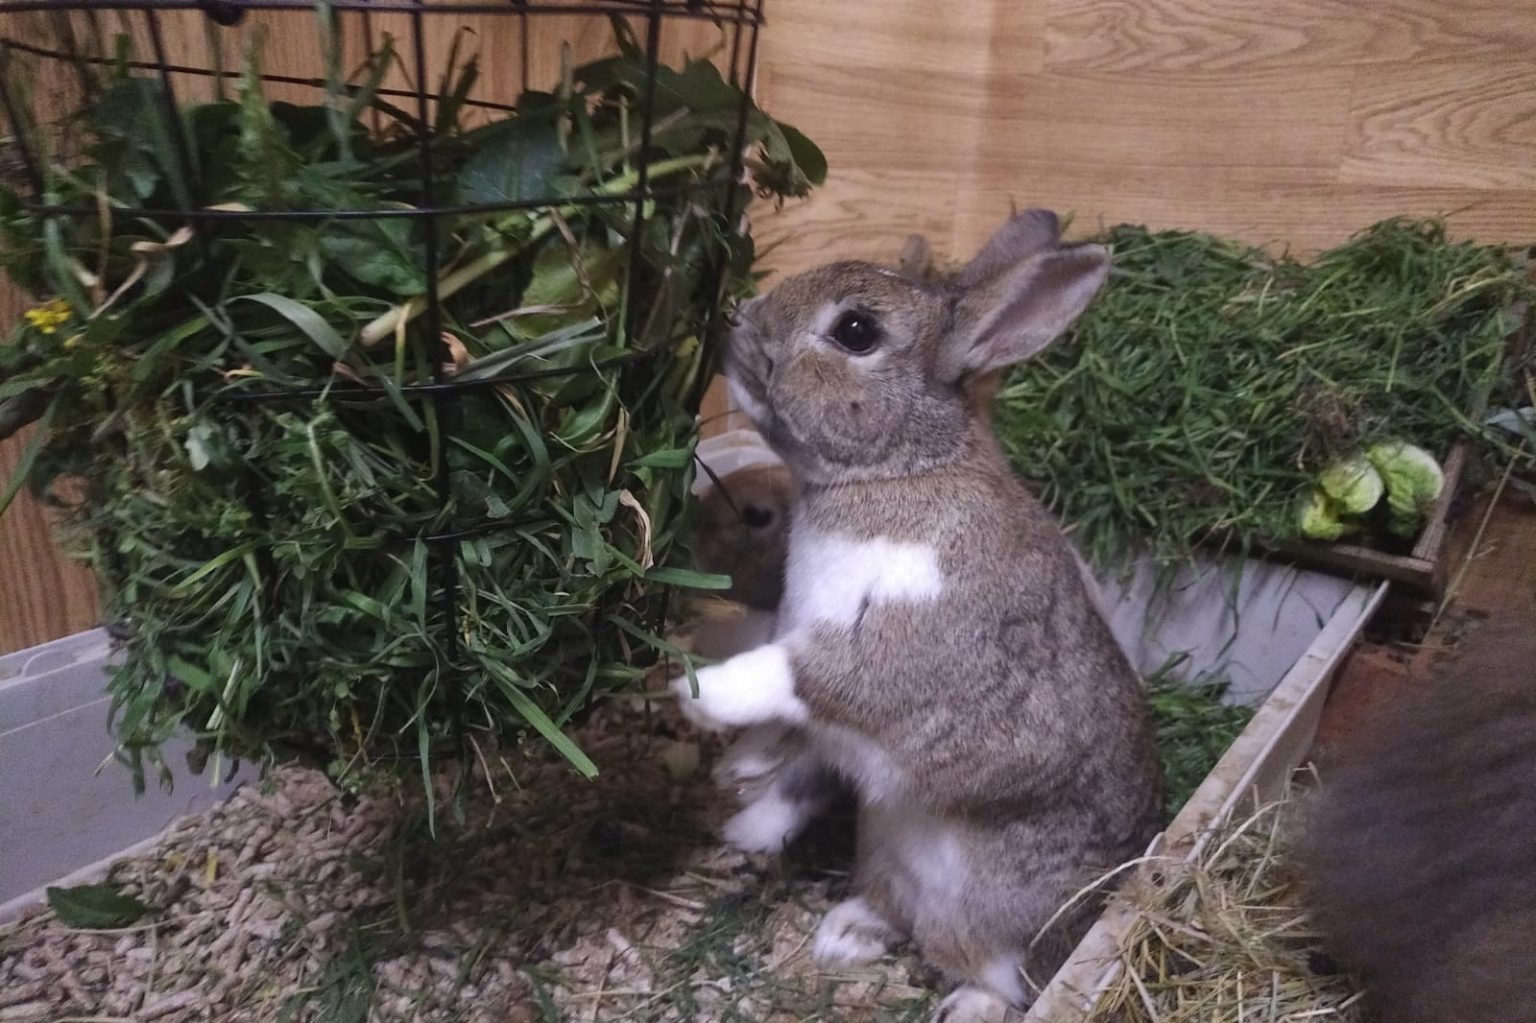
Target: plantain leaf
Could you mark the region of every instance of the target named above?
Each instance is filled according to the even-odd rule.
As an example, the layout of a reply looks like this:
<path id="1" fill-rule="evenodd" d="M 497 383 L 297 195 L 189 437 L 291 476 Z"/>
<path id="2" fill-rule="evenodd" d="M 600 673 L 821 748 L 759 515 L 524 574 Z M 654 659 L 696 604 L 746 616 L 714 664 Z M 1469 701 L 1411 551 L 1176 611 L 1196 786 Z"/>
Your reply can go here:
<path id="1" fill-rule="evenodd" d="M 457 185 L 458 201 L 466 205 L 525 201 L 555 196 L 556 182 L 566 165 L 555 124 L 542 120 L 518 119 L 497 124 L 494 129 L 484 133 L 482 147 L 468 158 L 459 175 Z"/>
<path id="2" fill-rule="evenodd" d="M 406 219 L 355 220 L 332 226 L 319 237 L 319 248 L 326 258 L 358 282 L 384 289 L 396 295 L 407 297 L 422 294 L 427 287 L 422 258 L 411 240 L 411 225 Z"/>
<path id="3" fill-rule="evenodd" d="M 116 929 L 131 926 L 152 911 L 149 907 L 134 897 L 122 894 L 114 885 L 104 883 L 65 888 L 48 886 L 45 891 L 47 903 L 61 922 L 69 927 L 98 930 Z"/>

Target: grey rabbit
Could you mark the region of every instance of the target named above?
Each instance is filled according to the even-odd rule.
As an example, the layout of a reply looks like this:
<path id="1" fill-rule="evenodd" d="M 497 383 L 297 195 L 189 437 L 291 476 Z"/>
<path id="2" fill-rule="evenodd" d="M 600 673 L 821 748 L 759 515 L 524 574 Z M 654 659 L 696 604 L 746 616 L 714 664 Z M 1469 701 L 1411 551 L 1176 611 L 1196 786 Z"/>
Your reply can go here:
<path id="1" fill-rule="evenodd" d="M 706 616 L 695 630 L 695 651 L 708 658 L 724 657 L 772 638 L 774 619 L 782 597 L 788 540 L 794 505 L 794 482 L 787 468 L 778 463 L 746 467 L 723 476 L 701 497 L 696 556 L 701 570 L 731 576 L 732 584 L 721 596 L 742 606 L 746 614 Z M 836 776 L 816 757 L 802 728 L 775 721 L 750 728 L 725 753 L 714 772 L 718 782 L 735 789 L 744 807 L 724 824 L 722 835 L 730 844 L 750 852 L 778 852 L 836 800 L 845 788 Z"/>
<path id="2" fill-rule="evenodd" d="M 1381 1023 L 1536 1023 L 1536 622 L 1486 625 L 1462 639 L 1449 664 L 1416 681 L 1381 711 L 1357 740 L 1319 761 L 1321 785 L 1303 816 L 1298 850 L 1310 904 L 1330 951 L 1344 964 L 1360 972 L 1367 986 L 1365 1003 Z"/>
<path id="3" fill-rule="evenodd" d="M 939 1005 L 936 1020 L 980 1020 L 1031 1000 L 1023 977 L 1048 978 L 1092 919 L 1092 899 L 1046 925 L 1084 880 L 1143 853 L 1161 824 L 1161 775 L 1140 680 L 1118 645 L 1060 528 L 1011 471 L 972 388 L 1048 346 L 1082 313 L 1109 275 L 1109 253 L 1097 245 L 1064 245 L 1053 213 L 1035 210 L 1009 219 L 972 262 L 950 280 L 935 283 L 865 262 L 836 263 L 795 276 L 739 308 L 724 367 L 735 402 L 785 461 L 798 484 L 784 594 L 773 641 L 698 672 L 696 697 L 686 677 L 673 682 L 686 714 L 706 728 L 786 724 L 802 728 L 818 758 L 851 784 L 860 799 L 855 895 L 829 912 L 817 929 L 812 955 L 825 965 L 873 961 L 904 937 L 959 986 Z"/>

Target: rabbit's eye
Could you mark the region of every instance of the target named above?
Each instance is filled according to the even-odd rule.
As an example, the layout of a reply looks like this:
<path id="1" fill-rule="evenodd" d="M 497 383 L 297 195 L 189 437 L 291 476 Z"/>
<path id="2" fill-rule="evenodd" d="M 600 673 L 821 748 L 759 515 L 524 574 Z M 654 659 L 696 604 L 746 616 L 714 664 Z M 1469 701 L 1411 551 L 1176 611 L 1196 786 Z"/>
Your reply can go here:
<path id="1" fill-rule="evenodd" d="M 748 504 L 742 509 L 742 517 L 747 526 L 754 529 L 761 529 L 771 525 L 774 520 L 773 510 L 756 505 Z"/>
<path id="2" fill-rule="evenodd" d="M 831 338 L 843 348 L 853 354 L 863 354 L 873 350 L 882 338 L 882 332 L 878 323 L 872 315 L 859 310 L 850 310 L 841 314 L 831 330 Z"/>

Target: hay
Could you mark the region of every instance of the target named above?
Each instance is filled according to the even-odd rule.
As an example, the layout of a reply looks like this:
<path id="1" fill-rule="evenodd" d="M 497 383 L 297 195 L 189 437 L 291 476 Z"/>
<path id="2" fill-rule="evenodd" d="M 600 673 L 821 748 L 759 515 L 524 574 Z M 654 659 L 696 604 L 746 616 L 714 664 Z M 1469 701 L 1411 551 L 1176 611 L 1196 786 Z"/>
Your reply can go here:
<path id="1" fill-rule="evenodd" d="M 588 782 L 538 742 L 489 762 L 495 777 L 469 788 L 462 827 L 439 815 L 437 840 L 427 837 L 425 798 L 413 789 L 348 796 L 312 769 L 280 768 L 262 785 L 245 785 L 227 802 L 178 821 L 152 847 L 114 865 L 104 881 L 151 907 L 145 919 L 111 930 L 73 928 L 44 906 L 0 928 L 0 1023 L 114 1020 L 161 1023 L 301 1023 L 677 1023 L 707 1021 L 895 1023 L 925 1020 L 934 1002 L 934 979 L 911 950 L 866 967 L 824 972 L 810 961 L 811 935 L 821 915 L 846 893 L 851 821 L 834 817 L 779 858 L 749 856 L 722 846 L 714 832 L 736 805 L 709 776 L 719 740 L 686 738 L 673 700 L 651 707 L 627 697 L 604 701 L 572 736 L 594 755 L 627 766 Z M 454 781 L 445 769 L 440 794 Z"/>
<path id="2" fill-rule="evenodd" d="M 303 106 L 267 97 L 254 44 L 229 101 L 184 103 L 173 121 L 153 77 L 115 72 L 88 90 L 76 130 L 88 147 L 80 160 L 49 163 L 44 182 L 61 202 L 120 214 L 106 219 L 39 215 L 0 182 L 0 270 L 40 302 L 0 341 L 0 437 L 38 420 L 0 494 L 0 513 L 22 485 L 71 507 L 71 534 L 104 587 L 105 615 L 124 648 L 109 685 L 122 757 L 139 777 L 161 770 L 160 743 L 190 731 L 204 755 L 307 763 L 361 788 L 373 773 L 428 777 L 439 761 L 536 732 L 588 775 L 599 766 L 562 732 L 594 696 L 634 686 L 660 648 L 669 588 L 724 585 L 680 569 L 696 411 L 714 359 L 705 328 L 726 299 L 752 291 L 750 242 L 733 234 L 749 185 L 732 179 L 728 155 L 742 133 L 758 193 L 782 198 L 803 192 L 824 168 L 812 145 L 765 117 L 706 60 L 657 70 L 656 133 L 639 152 L 649 62 L 618 21 L 617 56 L 567 71 L 549 93 L 526 92 L 515 115 L 480 124 L 465 102 L 439 103 L 430 146 L 435 189 L 423 185 L 418 121 L 377 93 L 398 54 L 386 37 L 353 78 Z M 136 205 L 266 211 L 282 218 L 222 220 L 199 236 L 129 214 Z M 478 79 L 478 59 L 448 60 L 438 93 L 463 100 Z M 172 158 L 185 121 L 196 182 Z M 461 211 L 432 220 L 394 217 L 436 203 Z M 626 196 L 644 181 L 654 192 L 642 221 Z"/>
<path id="3" fill-rule="evenodd" d="M 1287 857 L 1286 831 L 1296 816 L 1299 789 L 1295 786 L 1281 799 L 1238 818 L 1212 835 L 1189 862 L 1164 866 L 1126 886 L 1114 899 L 1134 909 L 1135 917 L 1122 940 L 1118 975 L 1101 995 L 1088 1020 L 1122 1023 L 1176 1023 L 1180 1021 L 1270 1023 L 1309 1020 L 1362 1021 L 1359 985 L 1323 952 L 1302 903 L 1298 872 Z"/>

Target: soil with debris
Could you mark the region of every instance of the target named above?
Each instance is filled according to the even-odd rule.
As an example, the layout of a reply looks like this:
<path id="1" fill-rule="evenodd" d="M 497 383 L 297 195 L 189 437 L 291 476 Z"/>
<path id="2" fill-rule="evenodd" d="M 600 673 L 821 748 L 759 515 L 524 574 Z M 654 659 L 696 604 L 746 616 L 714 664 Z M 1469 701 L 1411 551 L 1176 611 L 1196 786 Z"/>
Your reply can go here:
<path id="1" fill-rule="evenodd" d="M 114 865 L 107 879 L 152 908 L 151 915 L 125 930 L 72 930 L 44 907 L 0 929 L 0 1023 L 112 1021 L 452 1021 L 520 1023 L 542 1020 L 896 1020 L 925 1018 L 934 1001 L 933 981 L 911 954 L 863 970 L 823 974 L 809 962 L 810 935 L 820 914 L 846 893 L 852 821 L 834 816 L 778 858 L 749 857 L 722 846 L 714 831 L 735 806 L 708 775 L 717 747 L 698 742 L 665 708 L 617 700 L 598 709 L 575 736 L 605 771 L 587 782 L 554 758 L 521 760 L 493 797 L 481 784 L 461 825 L 450 826 L 440 800 L 436 839 L 428 835 L 425 808 L 408 799 L 340 794 L 318 773 L 286 768 L 211 810 L 176 822 L 152 851 Z"/>

